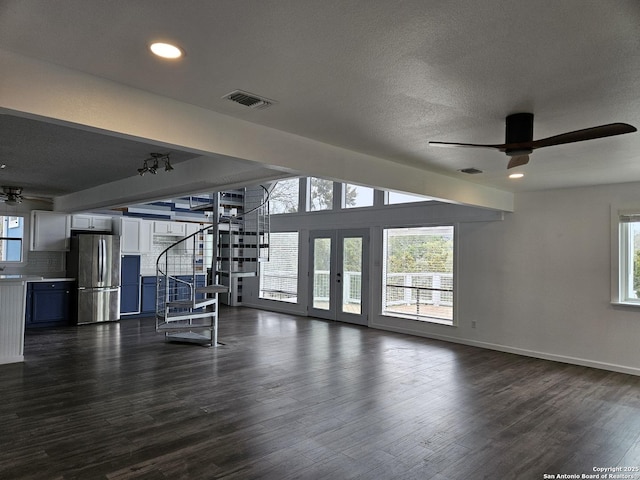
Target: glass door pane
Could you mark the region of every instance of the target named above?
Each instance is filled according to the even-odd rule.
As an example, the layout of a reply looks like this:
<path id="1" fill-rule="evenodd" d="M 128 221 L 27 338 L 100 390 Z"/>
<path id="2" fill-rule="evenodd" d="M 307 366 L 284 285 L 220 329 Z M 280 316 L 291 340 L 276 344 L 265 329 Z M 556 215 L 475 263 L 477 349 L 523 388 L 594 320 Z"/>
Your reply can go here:
<path id="1" fill-rule="evenodd" d="M 366 326 L 368 319 L 368 238 L 368 231 L 363 229 L 310 231 L 310 256 L 309 295 L 308 314 L 315 317 L 352 323 Z"/>
<path id="2" fill-rule="evenodd" d="M 359 315 L 362 313 L 362 282 L 363 238 L 360 236 L 356 237 L 344 237 L 342 247 L 342 292 L 341 311 L 347 313 Z"/>
<path id="3" fill-rule="evenodd" d="M 330 310 L 331 304 L 331 246 L 332 242 L 330 237 L 318 237 L 313 239 L 313 248 L 312 303 L 314 309 L 323 310 Z"/>

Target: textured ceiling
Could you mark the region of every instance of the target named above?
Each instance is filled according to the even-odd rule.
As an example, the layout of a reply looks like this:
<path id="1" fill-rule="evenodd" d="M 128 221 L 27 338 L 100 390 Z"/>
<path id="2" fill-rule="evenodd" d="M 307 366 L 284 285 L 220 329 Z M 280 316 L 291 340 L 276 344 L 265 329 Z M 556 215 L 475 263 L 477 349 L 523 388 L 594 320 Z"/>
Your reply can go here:
<path id="1" fill-rule="evenodd" d="M 0 185 L 22 186 L 26 196 L 50 198 L 126 178 L 137 174 L 137 169 L 142 167 L 145 159 L 150 158 L 150 153 L 168 153 L 172 165 L 177 165 L 183 161 L 198 156 L 193 154 L 73 128 L 7 115 L 0 115 L 0 162 L 6 165 L 0 172 Z M 160 166 L 164 168 L 164 162 L 160 162 Z"/>
<path id="2" fill-rule="evenodd" d="M 508 2 L 495 0 L 476 1 L 300 0 L 254 1 L 92 0 L 88 9 L 86 1 L 0 0 L 0 47 L 277 129 L 402 163 L 513 191 L 640 180 L 640 133 L 537 150 L 525 170 L 527 177 L 517 182 L 506 180 L 507 157 L 497 152 L 466 149 L 439 149 L 427 146 L 429 140 L 500 144 L 504 139 L 504 116 L 524 110 L 535 114 L 534 139 L 616 121 L 640 125 L 640 3 L 636 0 L 580 0 Z M 277 104 L 266 110 L 250 110 L 219 98 L 237 88 L 277 100 Z M 147 43 L 160 39 L 175 41 L 186 51 L 186 58 L 176 63 L 161 62 L 147 54 Z M 90 162 L 86 151 L 56 162 Z M 457 171 L 470 166 L 485 171 L 481 175 L 467 176 Z M 144 148 L 135 152 L 139 159 L 150 151 Z M 48 156 L 38 152 L 39 161 Z"/>

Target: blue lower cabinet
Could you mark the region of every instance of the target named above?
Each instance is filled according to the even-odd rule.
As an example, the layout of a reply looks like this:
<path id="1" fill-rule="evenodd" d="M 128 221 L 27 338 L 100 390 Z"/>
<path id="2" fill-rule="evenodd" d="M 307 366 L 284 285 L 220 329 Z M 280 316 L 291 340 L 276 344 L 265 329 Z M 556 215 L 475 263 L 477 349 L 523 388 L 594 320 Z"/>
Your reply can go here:
<path id="1" fill-rule="evenodd" d="M 206 275 L 197 275 L 196 278 L 195 288 L 206 286 Z M 206 294 L 202 293 L 196 293 L 196 299 L 199 301 L 203 300 L 206 298 Z"/>
<path id="2" fill-rule="evenodd" d="M 75 290 L 75 286 L 74 282 L 66 281 L 59 281 L 57 282 L 29 282 L 27 286 L 26 309 L 25 322 L 27 328 L 58 326 L 64 326 L 75 323 L 72 317 L 72 301 Z"/>
<path id="3" fill-rule="evenodd" d="M 122 315 L 131 314 L 136 314 L 140 312 L 140 256 L 134 255 L 124 255 L 121 259 L 121 287 L 120 312 Z"/>
<path id="4" fill-rule="evenodd" d="M 195 283 L 194 288 L 205 286 L 206 282 L 206 275 L 195 275 Z M 177 278 L 182 281 L 191 284 L 194 280 L 193 276 L 178 276 Z M 206 295 L 202 293 L 196 293 L 196 299 L 199 300 L 205 299 Z M 186 288 L 183 285 L 182 288 Z"/>
<path id="5" fill-rule="evenodd" d="M 141 284 L 141 313 L 151 315 L 155 314 L 156 310 L 157 288 L 155 276 L 143 276 Z M 183 292 L 188 288 L 184 282 L 192 283 L 194 277 L 188 276 L 178 276 L 177 280 L 171 277 L 169 281 L 168 295 L 173 298 Z M 206 285 L 206 275 L 196 275 L 196 287 Z M 164 288 L 164 280 L 160 279 L 161 284 L 159 288 Z M 204 294 L 197 294 L 197 298 L 204 298 Z"/>
<path id="6" fill-rule="evenodd" d="M 148 314 L 155 314 L 156 306 L 156 276 L 146 276 L 142 278 L 142 290 L 141 309 L 141 313 Z"/>

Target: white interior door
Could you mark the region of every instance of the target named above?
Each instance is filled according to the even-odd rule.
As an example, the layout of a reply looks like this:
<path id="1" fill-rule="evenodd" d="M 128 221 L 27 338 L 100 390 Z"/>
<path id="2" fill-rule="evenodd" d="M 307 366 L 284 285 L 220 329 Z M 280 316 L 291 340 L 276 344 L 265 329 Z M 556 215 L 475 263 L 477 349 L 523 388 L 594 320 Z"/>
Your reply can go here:
<path id="1" fill-rule="evenodd" d="M 344 230 L 314 231 L 310 232 L 310 258 L 309 291 L 310 304 L 308 309 L 311 316 L 364 325 L 367 325 L 368 313 L 367 309 L 369 285 L 368 280 L 369 246 L 368 229 Z"/>

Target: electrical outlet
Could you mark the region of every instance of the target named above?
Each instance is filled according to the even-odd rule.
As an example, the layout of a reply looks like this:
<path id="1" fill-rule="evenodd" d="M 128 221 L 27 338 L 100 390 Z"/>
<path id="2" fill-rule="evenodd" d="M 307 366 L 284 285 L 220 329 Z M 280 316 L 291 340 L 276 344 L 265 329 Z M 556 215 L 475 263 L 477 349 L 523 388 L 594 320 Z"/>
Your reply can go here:
<path id="1" fill-rule="evenodd" d="M 472 328 L 475 329 L 476 327 L 476 322 L 474 319 L 471 323 Z"/>

